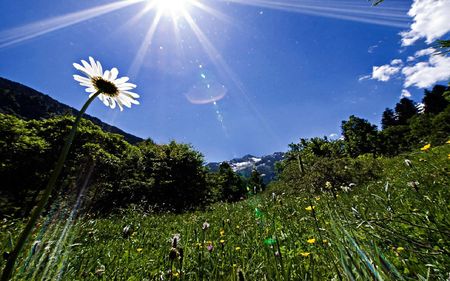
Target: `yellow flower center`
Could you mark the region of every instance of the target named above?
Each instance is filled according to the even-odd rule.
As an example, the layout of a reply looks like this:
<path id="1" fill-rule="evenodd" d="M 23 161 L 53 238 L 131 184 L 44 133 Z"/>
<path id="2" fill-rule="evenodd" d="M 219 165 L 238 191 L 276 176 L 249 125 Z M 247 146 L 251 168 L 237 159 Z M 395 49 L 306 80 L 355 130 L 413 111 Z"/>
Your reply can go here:
<path id="1" fill-rule="evenodd" d="M 104 94 L 111 97 L 117 97 L 119 94 L 119 90 L 115 84 L 107 80 L 105 80 L 101 77 L 93 77 L 92 80 L 94 86 L 97 91 L 99 91 Z"/>

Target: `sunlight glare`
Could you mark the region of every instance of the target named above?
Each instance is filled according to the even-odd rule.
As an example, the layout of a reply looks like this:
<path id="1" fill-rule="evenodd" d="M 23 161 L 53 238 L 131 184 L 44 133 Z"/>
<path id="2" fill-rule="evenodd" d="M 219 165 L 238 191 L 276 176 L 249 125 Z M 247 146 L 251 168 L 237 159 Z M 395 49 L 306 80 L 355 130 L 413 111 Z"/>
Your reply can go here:
<path id="1" fill-rule="evenodd" d="M 156 7 L 157 11 L 165 15 L 169 15 L 173 17 L 177 17 L 179 16 L 188 9 L 191 4 L 191 0 L 157 0 L 154 2 Z"/>

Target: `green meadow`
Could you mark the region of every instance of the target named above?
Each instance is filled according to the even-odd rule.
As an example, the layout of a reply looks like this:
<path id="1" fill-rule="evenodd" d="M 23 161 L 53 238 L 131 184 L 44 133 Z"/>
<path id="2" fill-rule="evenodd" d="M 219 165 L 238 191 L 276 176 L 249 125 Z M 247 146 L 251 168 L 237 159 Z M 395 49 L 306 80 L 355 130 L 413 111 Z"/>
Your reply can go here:
<path id="1" fill-rule="evenodd" d="M 342 189 L 330 187 L 328 182 L 320 192 L 287 186 L 282 182 L 274 182 L 262 193 L 249 192 L 245 199 L 234 203 L 216 203 L 203 210 L 180 214 L 156 213 L 133 206 L 116 214 L 106 216 L 74 215 L 76 204 L 56 203 L 40 223 L 19 260 L 13 280 L 444 280 L 449 277 L 450 247 L 449 163 L 450 143 L 389 158 L 360 159 L 380 168 L 378 178 Z M 1 223 L 1 249 L 10 249 L 23 224 L 23 220 L 5 219 Z"/>

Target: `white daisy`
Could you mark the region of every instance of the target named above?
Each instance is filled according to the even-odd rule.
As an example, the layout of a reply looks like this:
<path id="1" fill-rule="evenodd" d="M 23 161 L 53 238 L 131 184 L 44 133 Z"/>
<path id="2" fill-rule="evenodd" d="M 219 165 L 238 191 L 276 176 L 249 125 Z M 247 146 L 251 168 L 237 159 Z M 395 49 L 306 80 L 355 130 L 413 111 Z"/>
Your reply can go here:
<path id="1" fill-rule="evenodd" d="M 123 106 L 130 108 L 132 104 L 140 104 L 136 99 L 139 98 L 139 95 L 129 91 L 136 88 L 136 84 L 128 83 L 129 77 L 124 77 L 118 78 L 119 72 L 117 68 L 113 68 L 110 70 L 105 70 L 103 73 L 103 68 L 99 61 L 95 61 L 92 57 L 89 57 L 89 63 L 81 59 L 82 65 L 75 63 L 72 65 L 77 69 L 86 75 L 86 77 L 78 75 L 73 75 L 74 79 L 79 82 L 81 86 L 87 87 L 85 91 L 90 93 L 90 97 L 99 92 L 98 98 L 106 105 L 114 109 L 117 104 L 121 111 L 123 110 Z"/>

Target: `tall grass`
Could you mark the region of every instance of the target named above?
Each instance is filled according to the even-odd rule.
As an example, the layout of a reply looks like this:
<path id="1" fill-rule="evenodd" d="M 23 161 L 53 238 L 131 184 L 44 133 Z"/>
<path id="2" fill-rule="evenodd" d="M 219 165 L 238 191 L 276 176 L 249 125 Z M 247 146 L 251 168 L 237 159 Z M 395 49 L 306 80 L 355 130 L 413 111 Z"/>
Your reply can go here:
<path id="1" fill-rule="evenodd" d="M 14 278 L 18 280 L 277 280 L 447 280 L 450 270 L 450 244 L 449 162 L 450 144 L 425 151 L 390 159 L 382 159 L 383 177 L 379 180 L 355 187 L 350 192 L 339 192 L 336 197 L 329 193 L 315 194 L 302 193 L 290 196 L 279 193 L 273 198 L 270 192 L 251 196 L 246 200 L 231 204 L 214 204 L 206 211 L 181 214 L 157 214 L 137 209 L 130 209 L 106 218 L 93 218 L 85 216 L 69 222 L 67 214 L 72 208 L 66 201 L 55 207 L 42 221 L 40 231 L 34 234 L 34 240 L 29 243 L 27 255 L 22 256 Z M 0 243 L 2 249 L 9 250 L 23 225 L 20 221 L 6 220 L 1 223 Z M 180 240 L 174 246 L 172 237 L 179 233 Z M 404 165 L 405 156 L 413 165 Z"/>

